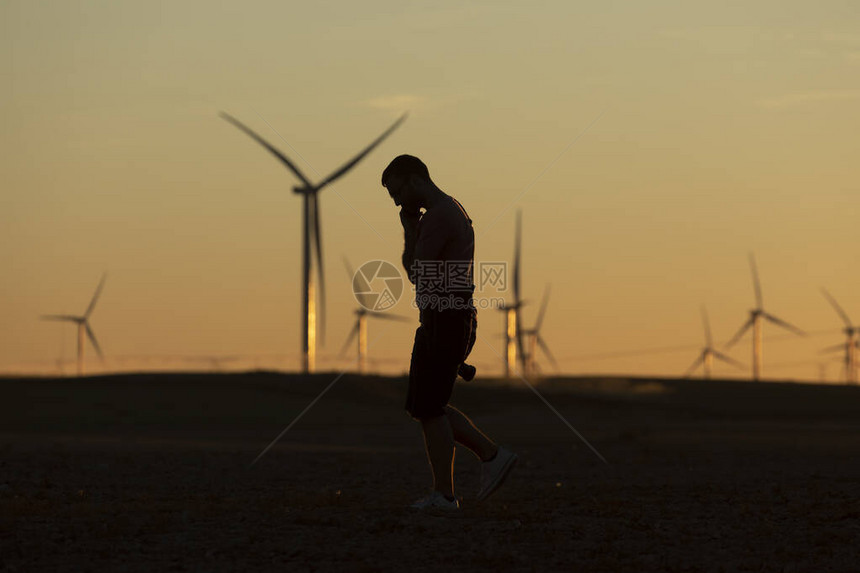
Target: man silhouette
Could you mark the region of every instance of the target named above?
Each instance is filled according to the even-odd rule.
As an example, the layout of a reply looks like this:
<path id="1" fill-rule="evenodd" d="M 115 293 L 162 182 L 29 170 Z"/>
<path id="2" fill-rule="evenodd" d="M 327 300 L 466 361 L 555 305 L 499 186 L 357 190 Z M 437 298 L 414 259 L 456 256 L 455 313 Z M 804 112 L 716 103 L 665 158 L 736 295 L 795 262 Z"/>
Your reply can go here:
<path id="1" fill-rule="evenodd" d="M 461 508 L 454 494 L 453 480 L 454 442 L 472 451 L 482 462 L 478 501 L 484 500 L 502 484 L 517 460 L 516 455 L 495 443 L 479 430 L 465 414 L 448 404 L 458 372 L 474 343 L 477 321 L 472 296 L 473 291 L 474 233 L 471 220 L 462 205 L 435 185 L 425 164 L 414 156 L 400 155 L 391 162 L 382 174 L 382 184 L 400 210 L 400 219 L 404 229 L 405 244 L 402 261 L 410 280 L 415 286 L 420 325 L 416 331 L 411 359 L 406 406 L 407 412 L 421 423 L 427 453 L 433 476 L 432 493 L 413 504 L 412 508 L 442 512 L 456 512 Z"/>

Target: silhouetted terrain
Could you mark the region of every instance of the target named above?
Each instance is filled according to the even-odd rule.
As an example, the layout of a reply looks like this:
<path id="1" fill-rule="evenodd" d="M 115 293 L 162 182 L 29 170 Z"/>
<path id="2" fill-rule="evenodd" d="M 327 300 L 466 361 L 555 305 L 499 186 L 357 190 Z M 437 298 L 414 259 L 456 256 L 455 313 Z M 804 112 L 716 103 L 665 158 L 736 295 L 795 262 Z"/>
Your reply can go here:
<path id="1" fill-rule="evenodd" d="M 611 463 L 605 467 L 522 382 L 504 386 L 485 381 L 458 384 L 453 401 L 497 440 L 518 452 L 521 459 L 509 482 L 483 505 L 474 504 L 479 467 L 469 453 L 458 449 L 456 482 L 465 510 L 460 520 L 417 515 L 405 507 L 423 494 L 430 482 L 419 427 L 403 411 L 404 379 L 344 376 L 254 467 L 249 464 L 337 375 L 306 376 L 251 373 L 226 375 L 144 375 L 57 379 L 0 379 L 0 570 L 207 570 L 423 570 L 650 571 L 856 571 L 860 515 L 860 388 L 764 383 L 607 379 L 550 379 L 539 390 Z"/>

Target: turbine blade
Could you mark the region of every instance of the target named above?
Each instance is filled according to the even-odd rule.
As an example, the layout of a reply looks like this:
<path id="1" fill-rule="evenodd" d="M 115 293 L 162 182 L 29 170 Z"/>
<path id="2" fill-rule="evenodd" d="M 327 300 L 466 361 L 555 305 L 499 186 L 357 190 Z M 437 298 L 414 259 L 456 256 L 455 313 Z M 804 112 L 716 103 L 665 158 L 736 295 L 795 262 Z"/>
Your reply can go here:
<path id="1" fill-rule="evenodd" d="M 708 315 L 706 309 L 704 305 L 702 305 L 701 310 L 702 317 L 705 330 L 706 348 L 712 348 L 713 346 L 712 335 Z"/>
<path id="2" fill-rule="evenodd" d="M 757 309 L 763 309 L 763 299 L 762 295 L 760 282 L 758 274 L 756 262 L 753 253 L 749 253 L 749 261 L 753 279 Z"/>
<path id="3" fill-rule="evenodd" d="M 101 349 L 91 328 L 88 322 L 84 323 L 87 335 L 92 344 L 100 358 L 103 359 L 103 354 Z"/>
<path id="4" fill-rule="evenodd" d="M 537 343 L 551 363 L 554 369 L 554 370 L 558 371 L 558 366 L 557 362 L 545 341 L 539 335 L 535 334 Z"/>
<path id="5" fill-rule="evenodd" d="M 520 266 L 521 244 L 521 217 L 522 213 L 521 209 L 518 209 L 516 217 L 515 230 L 515 245 L 513 267 L 513 274 L 514 304 L 519 306 L 520 302 Z"/>
<path id="6" fill-rule="evenodd" d="M 753 324 L 753 318 L 751 317 L 741 328 L 734 336 L 730 341 L 725 344 L 725 348 L 728 348 L 734 345 Z"/>
<path id="7" fill-rule="evenodd" d="M 831 353 L 837 351 L 843 351 L 847 348 L 845 344 L 840 344 L 828 347 L 827 347 L 819 351 L 819 354 L 824 354 Z"/>
<path id="8" fill-rule="evenodd" d="M 295 164 L 292 163 L 286 156 L 256 133 L 238 120 L 225 112 L 221 112 L 219 116 L 231 123 L 256 141 L 274 155 L 298 177 L 306 187 L 313 188 L 313 184 L 308 180 Z"/>
<path id="9" fill-rule="evenodd" d="M 349 277 L 350 283 L 351 284 L 353 279 L 355 275 L 353 268 L 349 262 L 349 261 L 345 255 L 341 257 Z"/>
<path id="10" fill-rule="evenodd" d="M 406 118 L 408 114 L 404 113 L 401 117 L 396 120 L 393 124 L 376 139 L 356 156 L 330 175 L 317 186 L 315 190 L 319 190 L 343 175 L 368 154 L 396 129 Z"/>
<path id="11" fill-rule="evenodd" d="M 313 220 L 313 236 L 315 247 L 316 261 L 319 278 L 319 286 L 320 298 L 318 307 L 320 320 L 318 325 L 319 329 L 321 344 L 325 345 L 325 288 L 321 233 L 318 192 L 311 193 L 311 205 Z"/>
<path id="12" fill-rule="evenodd" d="M 704 352 L 699 355 L 699 356 L 693 363 L 684 373 L 681 377 L 686 378 L 690 376 L 698 367 L 698 366 L 704 362 Z"/>
<path id="13" fill-rule="evenodd" d="M 535 325 L 533 329 L 535 334 L 539 333 L 548 303 L 550 292 L 550 283 L 545 288 L 543 299 L 540 306 L 537 318 Z"/>
<path id="14" fill-rule="evenodd" d="M 712 350 L 713 355 L 718 359 L 722 361 L 733 365 L 742 370 L 746 370 L 747 367 L 745 365 L 734 359 L 717 351 Z"/>
<path id="15" fill-rule="evenodd" d="M 769 321 L 788 330 L 792 331 L 801 336 L 806 336 L 805 332 L 797 327 L 790 324 L 774 316 L 767 313 L 762 313 L 762 316 Z"/>
<path id="16" fill-rule="evenodd" d="M 349 335 L 341 349 L 338 355 L 340 358 L 344 355 L 347 350 L 349 346 L 355 338 L 359 331 L 359 321 L 357 320 L 354 326 L 351 330 Z"/>
<path id="17" fill-rule="evenodd" d="M 847 314 L 826 289 L 822 287 L 821 290 L 823 294 L 827 299 L 836 311 L 839 316 L 840 316 L 847 327 L 851 328 L 852 324 L 850 319 Z"/>
<path id="18" fill-rule="evenodd" d="M 83 317 L 74 316 L 72 315 L 42 315 L 40 318 L 43 320 L 64 321 L 73 322 L 77 323 L 82 321 Z"/>
<path id="19" fill-rule="evenodd" d="M 516 318 L 516 331 L 515 335 L 516 337 L 517 351 L 521 360 L 524 365 L 525 363 L 526 356 L 524 343 L 522 334 L 521 319 L 521 314 L 519 308 L 514 311 Z"/>
<path id="20" fill-rule="evenodd" d="M 89 317 L 95 306 L 99 298 L 103 288 L 106 278 L 106 273 L 104 273 L 99 283 L 92 299 L 83 316 L 85 319 Z"/>

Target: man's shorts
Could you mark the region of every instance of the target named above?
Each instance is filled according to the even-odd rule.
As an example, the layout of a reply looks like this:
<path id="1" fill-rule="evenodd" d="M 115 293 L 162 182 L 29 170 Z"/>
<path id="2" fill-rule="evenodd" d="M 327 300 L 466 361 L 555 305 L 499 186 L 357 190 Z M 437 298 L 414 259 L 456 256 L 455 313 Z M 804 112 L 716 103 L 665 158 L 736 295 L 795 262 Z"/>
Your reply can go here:
<path id="1" fill-rule="evenodd" d="M 422 323 L 416 331 L 411 360 L 406 405 L 406 410 L 412 417 L 417 419 L 438 417 L 444 414 L 444 408 L 450 399 L 458 372 L 459 365 L 466 359 L 475 341 L 477 322 L 475 308 L 470 309 L 428 310 L 422 311 Z"/>

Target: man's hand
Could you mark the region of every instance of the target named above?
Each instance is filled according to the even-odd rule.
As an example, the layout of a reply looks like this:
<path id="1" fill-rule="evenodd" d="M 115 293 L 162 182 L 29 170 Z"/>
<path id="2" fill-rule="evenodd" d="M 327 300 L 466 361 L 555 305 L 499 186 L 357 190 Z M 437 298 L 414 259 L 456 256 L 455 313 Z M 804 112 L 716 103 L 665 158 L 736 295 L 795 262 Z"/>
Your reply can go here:
<path id="1" fill-rule="evenodd" d="M 422 215 L 420 210 L 416 211 L 408 211 L 402 208 L 401 207 L 400 214 L 400 219 L 402 224 L 405 229 L 414 229 L 419 221 Z"/>

